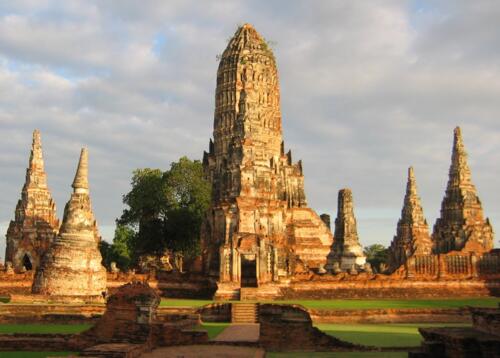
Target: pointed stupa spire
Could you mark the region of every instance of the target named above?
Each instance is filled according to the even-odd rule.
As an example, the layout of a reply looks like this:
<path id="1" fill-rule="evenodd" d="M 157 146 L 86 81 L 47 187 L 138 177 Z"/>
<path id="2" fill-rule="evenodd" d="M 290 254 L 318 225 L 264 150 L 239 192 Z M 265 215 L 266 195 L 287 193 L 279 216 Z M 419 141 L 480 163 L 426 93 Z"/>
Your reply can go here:
<path id="1" fill-rule="evenodd" d="M 460 127 L 454 128 L 454 139 L 453 143 L 451 163 L 449 171 L 449 177 L 445 194 L 441 206 L 441 214 L 434 227 L 433 237 L 436 243 L 438 252 L 443 253 L 454 250 L 481 251 L 489 251 L 493 246 L 493 231 L 488 219 L 484 219 L 482 206 L 477 194 L 476 189 L 471 179 L 471 172 L 467 162 L 467 155 L 464 144 Z"/>
<path id="2" fill-rule="evenodd" d="M 417 189 L 415 176 L 413 167 L 411 165 L 408 169 L 408 178 L 407 185 L 406 196 L 417 195 Z"/>
<path id="3" fill-rule="evenodd" d="M 392 241 L 389 250 L 389 262 L 391 270 L 395 270 L 405 262 L 408 257 L 417 254 L 431 254 L 433 246 L 429 233 L 427 222 L 424 216 L 420 198 L 418 195 L 415 175 L 413 167 L 411 165 L 408 169 L 408 176 L 405 196 L 400 218 L 397 225 L 397 232 Z"/>
<path id="4" fill-rule="evenodd" d="M 106 289 L 106 269 L 101 265 L 102 259 L 98 246 L 99 241 L 97 224 L 92 209 L 91 201 L 88 192 L 88 152 L 84 147 L 81 152 L 78 168 L 72 186 L 74 190 L 64 209 L 63 221 L 58 234 L 47 251 L 40 267 L 36 272 L 32 288 L 33 293 L 64 297 L 69 296 L 83 300 L 98 301 L 103 299 L 102 294 Z"/>
<path id="5" fill-rule="evenodd" d="M 21 197 L 16 206 L 14 219 L 10 222 L 6 237 L 6 248 L 5 261 L 11 261 L 16 272 L 24 268 L 29 270 L 38 266 L 40 257 L 42 257 L 57 232 L 59 225 L 56 212 L 56 207 L 47 185 L 47 176 L 44 169 L 44 165 L 40 131 L 34 129 L 28 166 L 26 170 L 25 181 L 21 193 Z"/>
<path id="6" fill-rule="evenodd" d="M 341 269 L 348 270 L 354 265 L 360 267 L 364 265 L 366 261 L 366 257 L 363 253 L 363 249 L 359 241 L 357 230 L 357 224 L 354 212 L 354 207 L 352 191 L 348 188 L 344 188 L 339 191 L 338 196 L 338 203 L 337 216 L 335 222 L 334 241 L 328 259 L 328 267 L 331 267 L 335 261 L 339 262 Z"/>
<path id="7" fill-rule="evenodd" d="M 75 193 L 82 192 L 88 192 L 89 187 L 88 180 L 88 152 L 87 148 L 82 148 L 80 157 L 75 177 L 72 186 L 75 192 Z"/>
<path id="8" fill-rule="evenodd" d="M 44 168 L 44 164 L 40 131 L 36 128 L 33 132 L 32 144 L 31 149 L 28 167 L 26 172 L 26 176 L 25 187 L 28 188 L 34 187 L 41 188 L 47 188 L 47 181 L 46 174 Z"/>
<path id="9" fill-rule="evenodd" d="M 452 151 L 452 160 L 451 165 L 449 171 L 449 177 L 448 188 L 456 186 L 467 187 L 475 191 L 475 189 L 471 181 L 471 174 L 470 169 L 468 165 L 467 158 L 467 153 L 464 144 L 460 127 L 457 126 L 454 130 L 454 139 Z"/>

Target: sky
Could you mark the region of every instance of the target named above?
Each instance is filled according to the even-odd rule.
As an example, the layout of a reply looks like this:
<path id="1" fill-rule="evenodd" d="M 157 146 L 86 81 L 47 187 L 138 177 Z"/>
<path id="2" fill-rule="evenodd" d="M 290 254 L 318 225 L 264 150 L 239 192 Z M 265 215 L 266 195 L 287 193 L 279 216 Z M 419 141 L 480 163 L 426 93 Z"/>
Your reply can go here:
<path id="1" fill-rule="evenodd" d="M 20 194 L 28 161 L 32 132 L 37 127 L 41 132 L 48 183 L 60 216 L 70 193 L 81 146 L 89 148 L 91 198 L 103 238 L 112 241 L 115 220 L 123 210 L 122 197 L 130 188 L 131 172 L 137 168 L 166 168 L 183 155 L 200 160 L 212 134 L 217 59 L 238 26 L 250 22 L 266 39 L 272 41 L 280 76 L 282 120 L 286 149 L 292 149 L 294 161 L 302 158 L 308 204 L 319 213 L 336 214 L 338 189 L 352 188 L 361 244 L 389 244 L 395 233 L 405 191 L 407 167 L 413 164 L 425 214 L 431 229 L 439 213 L 450 163 L 453 127 L 461 125 L 472 174 L 486 213 L 495 229 L 500 225 L 500 47 L 499 1 L 259 1 L 97 1 L 0 0 L 0 231 L 5 233 Z M 0 257 L 4 257 L 4 234 L 0 235 Z"/>

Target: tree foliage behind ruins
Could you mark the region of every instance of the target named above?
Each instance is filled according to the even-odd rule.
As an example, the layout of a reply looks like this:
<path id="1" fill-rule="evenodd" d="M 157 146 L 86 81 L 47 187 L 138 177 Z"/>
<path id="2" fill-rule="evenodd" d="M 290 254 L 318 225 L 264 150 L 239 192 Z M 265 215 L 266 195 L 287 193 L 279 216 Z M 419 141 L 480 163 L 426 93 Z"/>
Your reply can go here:
<path id="1" fill-rule="evenodd" d="M 131 190 L 123 196 L 123 202 L 126 207 L 118 221 L 112 246 L 103 249 L 104 262 L 108 264 L 112 261 L 116 261 L 120 268 L 127 268 L 131 264 L 135 264 L 140 256 L 146 255 L 161 256 L 167 250 L 174 252 L 181 253 L 186 257 L 193 257 L 199 253 L 199 242 L 201 222 L 210 202 L 211 192 L 211 186 L 203 177 L 203 170 L 201 162 L 183 157 L 172 163 L 170 169 L 164 172 L 159 169 L 138 169 L 133 172 L 131 183 Z"/>

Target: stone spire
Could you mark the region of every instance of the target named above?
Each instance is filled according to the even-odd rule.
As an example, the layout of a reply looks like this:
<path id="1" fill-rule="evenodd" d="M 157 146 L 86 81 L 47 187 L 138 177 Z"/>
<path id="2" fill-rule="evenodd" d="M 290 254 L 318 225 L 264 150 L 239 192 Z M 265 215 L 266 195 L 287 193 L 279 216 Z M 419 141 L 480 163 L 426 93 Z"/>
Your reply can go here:
<path id="1" fill-rule="evenodd" d="M 55 296 L 73 297 L 78 300 L 89 301 L 98 301 L 103 299 L 102 293 L 106 291 L 106 271 L 101 263 L 102 259 L 96 238 L 97 227 L 91 205 L 88 188 L 88 155 L 86 149 L 82 149 L 79 164 L 73 185 L 74 191 L 65 207 L 63 220 L 59 234 L 50 247 L 45 256 L 40 268 L 36 273 L 32 289 L 33 293 Z"/>
<path id="2" fill-rule="evenodd" d="M 325 264 L 332 240 L 331 232 L 317 214 L 307 206 L 304 188 L 303 166 L 300 161 L 293 163 L 291 151 L 287 151 L 283 142 L 278 71 L 274 54 L 262 36 L 249 23 L 238 28 L 220 57 L 217 73 L 213 130 L 213 141 L 209 140 L 209 151 L 203 154 L 204 175 L 212 185 L 211 205 L 202 229 L 202 250 L 204 270 L 220 282 L 230 282 L 235 285 L 262 283 L 278 280 L 293 273 L 296 267 L 316 268 Z"/>
<path id="3" fill-rule="evenodd" d="M 471 180 L 471 173 L 467 161 L 467 156 L 460 128 L 456 127 L 454 131 L 454 140 L 452 152 L 452 157 L 447 188 L 441 206 L 441 214 L 434 226 L 433 238 L 436 245 L 436 250 L 439 254 L 455 250 L 485 252 L 493 249 L 493 231 L 489 219 L 484 219 L 482 206 L 477 194 L 476 189 Z"/>
<path id="4" fill-rule="evenodd" d="M 88 193 L 89 186 L 88 183 L 88 152 L 86 148 L 82 148 L 77 170 L 72 186 L 75 192 Z"/>
<path id="5" fill-rule="evenodd" d="M 393 240 L 389 249 L 390 255 L 390 269 L 395 270 L 405 262 L 407 258 L 413 255 L 432 254 L 433 245 L 429 233 L 428 225 L 423 213 L 423 211 L 417 191 L 417 187 L 413 167 L 409 167 L 408 172 L 408 178 L 405 197 L 400 219 L 397 225 L 397 232 Z"/>
<path id="6" fill-rule="evenodd" d="M 331 251 L 328 257 L 328 268 L 330 269 L 336 261 L 339 263 L 342 270 L 348 270 L 355 266 L 360 267 L 364 265 L 366 261 L 366 257 L 363 253 L 363 249 L 359 242 L 356 219 L 354 213 L 353 197 L 350 189 L 346 188 L 340 190 L 338 194 L 338 204 L 337 217 L 335 221 L 335 225 L 334 240 Z"/>
<path id="7" fill-rule="evenodd" d="M 6 237 L 7 238 L 5 261 L 12 262 L 14 270 L 34 269 L 38 266 L 39 260 L 57 233 L 59 226 L 59 221 L 57 217 L 55 204 L 47 185 L 47 177 L 45 172 L 40 131 L 34 129 L 30 157 L 25 179 L 21 194 L 21 198 L 16 205 L 15 216 L 14 220 L 10 222 Z"/>

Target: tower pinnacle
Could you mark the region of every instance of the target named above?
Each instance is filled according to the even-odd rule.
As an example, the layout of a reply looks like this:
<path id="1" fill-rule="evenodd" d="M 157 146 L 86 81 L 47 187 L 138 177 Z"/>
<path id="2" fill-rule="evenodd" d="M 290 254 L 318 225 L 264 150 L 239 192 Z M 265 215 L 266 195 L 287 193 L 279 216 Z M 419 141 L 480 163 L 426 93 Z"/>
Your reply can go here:
<path id="1" fill-rule="evenodd" d="M 408 177 L 405 196 L 400 220 L 398 222 L 396 235 L 391 243 L 389 250 L 389 262 L 391 270 L 395 270 L 400 266 L 411 256 L 417 254 L 431 254 L 433 245 L 430 238 L 428 226 L 424 216 L 419 196 L 418 195 L 415 175 L 413 167 L 408 167 Z"/>
<path id="2" fill-rule="evenodd" d="M 439 254 L 454 250 L 461 250 L 481 252 L 488 251 L 493 247 L 493 231 L 488 219 L 484 219 L 482 206 L 478 197 L 476 189 L 471 179 L 471 172 L 467 162 L 467 155 L 464 144 L 460 127 L 456 127 L 454 131 L 454 138 L 449 176 L 445 196 L 442 201 L 440 218 L 438 218 L 434 227 L 433 237 L 436 244 L 436 250 Z"/>
<path id="3" fill-rule="evenodd" d="M 77 193 L 81 192 L 88 193 L 89 188 L 88 179 L 88 151 L 86 148 L 82 148 L 80 157 L 77 169 L 74 180 L 72 186 L 76 194 Z"/>

